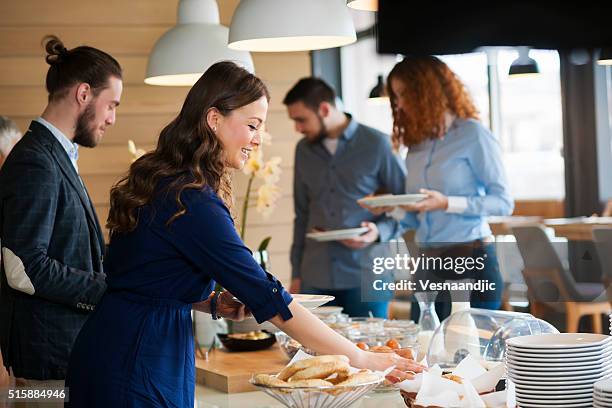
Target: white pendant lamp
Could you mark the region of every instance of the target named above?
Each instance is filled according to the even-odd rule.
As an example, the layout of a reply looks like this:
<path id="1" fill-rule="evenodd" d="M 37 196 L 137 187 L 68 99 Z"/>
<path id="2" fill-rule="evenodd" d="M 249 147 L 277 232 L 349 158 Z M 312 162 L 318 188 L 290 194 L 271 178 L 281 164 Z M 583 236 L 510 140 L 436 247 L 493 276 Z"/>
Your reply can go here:
<path id="1" fill-rule="evenodd" d="M 354 9 L 358 10 L 367 11 L 378 11 L 378 5 L 379 1 L 377 0 L 347 0 L 347 6 Z"/>
<path id="2" fill-rule="evenodd" d="M 229 47 L 236 50 L 244 50 L 260 52 L 283 52 L 313 50 L 338 47 L 352 43 L 356 41 L 356 32 L 350 13 L 346 6 L 345 0 L 241 0 L 235 12 L 230 26 Z"/>
<path id="3" fill-rule="evenodd" d="M 220 24 L 219 13 L 216 0 L 180 0 L 178 7 L 177 24 L 163 35 L 157 42 L 149 56 L 145 81 L 146 84 L 168 86 L 190 86 L 194 84 L 206 69 L 216 62 L 223 60 L 231 60 L 254 73 L 254 67 L 252 59 L 248 52 L 231 50 L 227 46 L 229 29 Z"/>

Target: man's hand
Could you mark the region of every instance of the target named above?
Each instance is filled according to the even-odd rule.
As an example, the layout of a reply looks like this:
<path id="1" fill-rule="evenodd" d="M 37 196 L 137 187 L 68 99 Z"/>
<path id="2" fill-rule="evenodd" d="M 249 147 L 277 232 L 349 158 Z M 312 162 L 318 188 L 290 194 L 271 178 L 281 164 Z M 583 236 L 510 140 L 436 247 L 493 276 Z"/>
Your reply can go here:
<path id="1" fill-rule="evenodd" d="M 289 293 L 293 294 L 297 294 L 300 293 L 301 287 L 301 278 L 295 278 L 293 279 L 292 280 L 289 289 Z"/>
<path id="2" fill-rule="evenodd" d="M 361 227 L 367 227 L 369 230 L 363 234 L 355 238 L 343 240 L 339 241 L 349 248 L 354 249 L 362 249 L 370 245 L 378 239 L 379 235 L 378 229 L 375 223 L 369 222 L 362 222 Z"/>
<path id="3" fill-rule="evenodd" d="M 437 210 L 441 210 L 445 211 L 448 207 L 448 197 L 439 192 L 434 190 L 421 189 L 418 191 L 422 194 L 426 194 L 428 196 L 426 198 L 414 204 L 402 205 L 400 207 L 409 212 L 425 212 Z"/>

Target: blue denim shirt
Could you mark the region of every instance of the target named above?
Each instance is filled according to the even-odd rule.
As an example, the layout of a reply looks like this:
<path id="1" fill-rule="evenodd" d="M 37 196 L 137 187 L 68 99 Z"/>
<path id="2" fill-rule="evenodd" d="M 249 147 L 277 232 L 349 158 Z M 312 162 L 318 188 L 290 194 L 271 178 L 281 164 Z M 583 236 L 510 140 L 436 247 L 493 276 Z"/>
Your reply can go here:
<path id="1" fill-rule="evenodd" d="M 350 289 L 360 287 L 360 275 L 363 269 L 362 258 L 366 250 L 351 250 L 339 242 L 316 242 L 306 238 L 305 234 L 316 228 L 330 230 L 359 227 L 362 221 L 376 222 L 382 242 L 400 234 L 399 221 L 383 216 L 375 216 L 358 205 L 357 200 L 382 188 L 389 193 L 398 194 L 404 190 L 405 174 L 402 162 L 393 152 L 387 135 L 372 128 L 362 125 L 351 119 L 347 127 L 339 139 L 336 152 L 332 155 L 321 143 L 310 143 L 304 138 L 298 143 L 295 154 L 294 193 L 295 214 L 293 244 L 291 250 L 292 278 L 302 278 L 303 285 L 323 289 Z"/>
<path id="2" fill-rule="evenodd" d="M 500 216 L 512 214 L 514 204 L 509 192 L 499 144 L 495 137 L 478 121 L 470 119 L 455 119 L 447 132 L 441 139 L 425 141 L 410 148 L 406 158 L 406 166 L 407 172 L 406 193 L 416 193 L 422 188 L 439 191 L 449 197 L 449 208 L 445 211 L 439 210 L 428 212 L 403 214 L 402 225 L 405 229 L 416 229 L 416 241 L 422 245 L 444 243 L 458 243 L 471 241 L 489 236 L 492 232 L 485 217 L 495 215 Z"/>

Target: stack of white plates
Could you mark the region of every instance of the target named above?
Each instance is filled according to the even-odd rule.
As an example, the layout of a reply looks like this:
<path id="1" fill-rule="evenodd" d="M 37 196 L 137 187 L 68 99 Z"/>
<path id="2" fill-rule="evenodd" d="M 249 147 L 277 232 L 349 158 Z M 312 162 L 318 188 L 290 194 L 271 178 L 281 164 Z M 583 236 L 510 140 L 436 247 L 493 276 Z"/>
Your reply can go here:
<path id="1" fill-rule="evenodd" d="M 612 380 L 610 379 L 598 381 L 594 384 L 593 399 L 593 408 L 612 408 Z"/>
<path id="2" fill-rule="evenodd" d="M 506 341 L 506 360 L 507 376 L 515 385 L 516 402 L 519 407 L 593 407 L 593 384 L 603 379 L 612 378 L 612 336 L 597 334 L 571 333 L 553 334 L 534 335 L 511 338 Z"/>

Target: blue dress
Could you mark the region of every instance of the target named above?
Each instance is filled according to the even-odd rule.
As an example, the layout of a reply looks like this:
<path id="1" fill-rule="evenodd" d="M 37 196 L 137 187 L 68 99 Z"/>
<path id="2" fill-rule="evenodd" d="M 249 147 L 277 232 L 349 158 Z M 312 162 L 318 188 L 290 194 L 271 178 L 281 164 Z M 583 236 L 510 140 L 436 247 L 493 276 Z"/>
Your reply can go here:
<path id="1" fill-rule="evenodd" d="M 216 281 L 230 291 L 248 307 L 258 322 L 263 322 L 278 314 L 286 320 L 292 317 L 288 307 L 291 297 L 277 280 L 259 266 L 238 236 L 228 209 L 216 194 L 207 190 L 185 190 L 181 197 L 188 212 L 167 226 L 166 222 L 177 210 L 174 193 L 159 193 L 152 203 L 140 209 L 138 227 L 130 233 L 113 235 L 105 262 L 108 290 L 82 329 L 73 347 L 66 380 L 69 390 L 67 407 L 81 408 L 138 407 L 170 407 L 193 408 L 195 388 L 194 340 L 192 331 L 191 304 L 206 299 L 213 289 Z"/>

